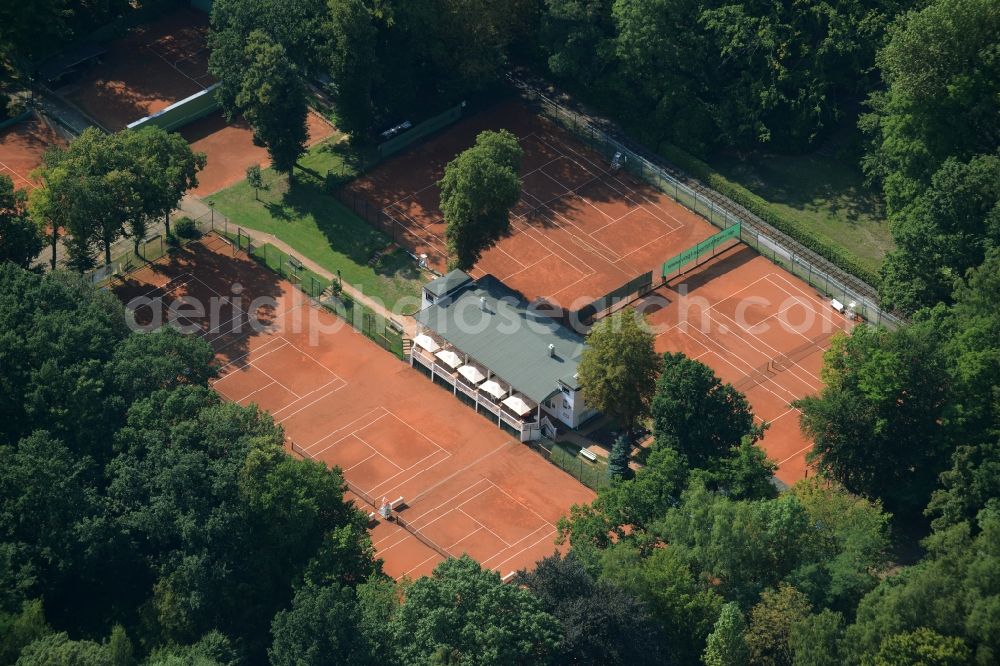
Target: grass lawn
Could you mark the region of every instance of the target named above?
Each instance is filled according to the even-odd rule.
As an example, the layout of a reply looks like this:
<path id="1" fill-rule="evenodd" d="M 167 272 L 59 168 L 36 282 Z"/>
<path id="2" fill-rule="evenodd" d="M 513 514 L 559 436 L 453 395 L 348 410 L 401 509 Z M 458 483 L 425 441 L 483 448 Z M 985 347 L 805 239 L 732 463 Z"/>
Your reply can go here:
<path id="1" fill-rule="evenodd" d="M 745 161 L 734 158 L 715 158 L 710 165 L 726 178 L 741 185 L 771 203 L 775 212 L 783 217 L 796 219 L 807 228 L 854 252 L 864 265 L 874 271 L 879 268 L 887 251 L 893 247 L 888 225 L 882 214 L 878 196 L 864 188 L 862 176 L 858 168 L 840 158 L 813 154 L 801 156 L 758 156 Z"/>
<path id="2" fill-rule="evenodd" d="M 415 261 L 401 248 L 386 254 L 372 267 L 369 262 L 376 252 L 386 250 L 392 242 L 388 237 L 371 227 L 324 190 L 324 180 L 329 171 L 349 177 L 356 173 L 358 158 L 342 143 L 332 140 L 313 147 L 301 160 L 290 188 L 285 177 L 267 168 L 263 174 L 267 189 L 259 192 L 259 201 L 245 181 L 207 197 L 221 213 L 240 225 L 275 236 L 334 274 L 340 273 L 344 281 L 362 289 L 365 294 L 379 298 L 391 309 L 403 297 L 415 299 L 405 313 L 418 308 L 421 285 L 432 277 L 419 270 Z"/>

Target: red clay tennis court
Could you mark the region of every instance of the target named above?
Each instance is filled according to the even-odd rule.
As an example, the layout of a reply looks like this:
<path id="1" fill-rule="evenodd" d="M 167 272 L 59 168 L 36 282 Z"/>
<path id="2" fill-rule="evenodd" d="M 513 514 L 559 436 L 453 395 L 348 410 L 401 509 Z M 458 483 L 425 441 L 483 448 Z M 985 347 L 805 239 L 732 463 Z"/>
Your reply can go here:
<path id="1" fill-rule="evenodd" d="M 266 147 L 256 145 L 253 141 L 253 130 L 243 118 L 237 118 L 227 123 L 220 110 L 183 127 L 177 131 L 189 142 L 193 151 L 206 153 L 207 159 L 206 167 L 198 175 L 199 185 L 191 192 L 201 197 L 243 181 L 246 177 L 246 168 L 252 165 L 264 167 L 271 163 Z M 334 135 L 336 130 L 330 123 L 311 109 L 307 117 L 308 138 L 306 146 L 313 146 Z"/>
<path id="2" fill-rule="evenodd" d="M 185 8 L 138 29 L 111 44 L 99 64 L 86 71 L 80 80 L 60 92 L 109 130 L 120 130 L 132 122 L 153 114 L 212 85 L 216 81 L 208 71 L 208 16 L 201 12 Z M 194 151 L 206 153 L 207 165 L 199 175 L 199 186 L 192 192 L 201 197 L 244 180 L 246 168 L 252 165 L 266 166 L 270 161 L 265 147 L 253 144 L 253 131 L 241 117 L 227 123 L 220 110 L 178 129 Z M 334 134 L 335 128 L 311 109 L 307 119 L 309 135 L 307 145 L 312 146 Z"/>
<path id="3" fill-rule="evenodd" d="M 822 355 L 836 332 L 849 330 L 852 325 L 811 288 L 744 245 L 736 245 L 685 275 L 667 283 L 636 303 L 657 333 L 656 346 L 657 352 L 679 351 L 710 366 L 723 381 L 730 383 L 747 396 L 758 419 L 771 423 L 760 445 L 779 466 L 777 477 L 789 485 L 806 475 L 805 455 L 812 445 L 799 430 L 799 411 L 789 403 L 821 390 Z"/>
<path id="4" fill-rule="evenodd" d="M 53 145 L 64 145 L 64 141 L 42 121 L 34 117 L 0 131 L 0 173 L 11 178 L 16 189 L 32 189 L 37 186 L 30 178 L 30 173 L 41 164 L 44 151 Z"/>
<path id="5" fill-rule="evenodd" d="M 215 80 L 208 72 L 208 55 L 207 38 L 209 23 L 207 14 L 185 8 L 135 30 L 126 36 L 109 44 L 101 62 L 84 72 L 81 78 L 70 87 L 59 91 L 111 131 L 123 129 L 130 123 L 157 112 L 210 86 Z"/>
<path id="6" fill-rule="evenodd" d="M 439 207 L 439 181 L 446 163 L 475 140 L 481 130 L 505 128 L 516 134 L 524 151 L 521 200 L 513 211 L 512 233 L 483 255 L 473 274 L 491 273 L 530 299 L 544 299 L 574 311 L 647 270 L 653 270 L 655 285 L 663 262 L 718 231 L 707 221 L 627 173 L 610 174 L 608 162 L 564 131 L 514 100 L 466 120 L 382 165 L 350 189 L 386 211 L 406 231 L 401 240 L 413 252 L 426 253 L 430 264 L 441 271 L 445 263 L 444 223 Z M 819 390 L 822 353 L 834 332 L 850 327 L 811 287 L 740 244 L 693 271 L 660 287 L 642 303 L 658 333 L 657 351 L 682 351 L 712 367 L 720 377 L 746 394 L 759 418 L 772 424 L 760 444 L 780 466 L 777 477 L 790 484 L 806 475 L 805 455 L 811 445 L 799 430 L 798 412 L 789 403 Z M 679 319 L 682 306 L 692 320 L 685 324 Z"/>
<path id="7" fill-rule="evenodd" d="M 390 502 L 402 497 L 406 506 L 397 513 L 410 529 L 382 519 L 372 530 L 373 541 L 389 575 L 416 577 L 430 572 L 446 553 L 456 556 L 467 553 L 504 576 L 553 552 L 557 520 L 574 503 L 590 502 L 595 494 L 509 436 L 342 321 L 305 299 L 299 290 L 235 251 L 218 236 L 210 235 L 163 262 L 141 269 L 114 290 L 125 303 L 144 297 L 135 317 L 144 324 L 173 306 L 179 322 L 207 340 L 215 349 L 220 370 L 213 387 L 226 398 L 243 404 L 254 403 L 269 411 L 283 427 L 296 452 L 342 469 L 362 510 L 373 512 L 384 497 Z M 190 306 L 193 298 L 218 313 L 216 317 L 199 318 L 180 308 Z"/>
<path id="8" fill-rule="evenodd" d="M 480 130 L 505 128 L 516 134 L 523 150 L 521 199 L 512 211 L 512 232 L 484 254 L 473 271 L 474 276 L 490 273 L 531 300 L 542 299 L 573 311 L 648 270 L 658 267 L 665 259 L 716 232 L 711 225 L 655 189 L 622 172 L 613 175 L 606 160 L 515 100 L 470 118 L 403 155 L 383 163 L 364 179 L 350 186 L 352 191 L 371 200 L 406 230 L 401 243 L 414 253 L 427 253 L 430 266 L 443 272 L 447 261 L 444 238 L 445 224 L 439 205 L 438 183 L 447 161 L 472 144 Z"/>

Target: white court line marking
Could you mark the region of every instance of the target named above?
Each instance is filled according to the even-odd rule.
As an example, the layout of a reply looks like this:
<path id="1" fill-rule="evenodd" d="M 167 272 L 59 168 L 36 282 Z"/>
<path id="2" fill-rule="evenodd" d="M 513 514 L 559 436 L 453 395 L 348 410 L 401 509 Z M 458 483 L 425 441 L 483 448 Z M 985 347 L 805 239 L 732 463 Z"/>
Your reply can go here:
<path id="1" fill-rule="evenodd" d="M 456 476 L 465 472 L 475 465 L 494 455 L 506 447 L 516 444 L 513 439 L 507 438 L 499 446 L 485 454 L 424 490 L 410 500 L 411 502 L 415 502 L 425 496 L 433 490 L 450 480 Z"/>
<path id="2" fill-rule="evenodd" d="M 285 343 L 278 347 L 270 350 L 252 360 L 247 361 L 245 365 L 239 367 L 234 371 L 228 372 L 215 380 L 214 380 L 213 384 L 217 384 L 230 377 L 247 368 L 252 368 L 256 369 L 255 362 L 268 355 L 288 346 L 287 341 L 281 340 Z M 234 359 L 234 360 L 219 368 L 220 373 L 224 369 L 237 362 L 240 359 Z M 250 354 L 248 353 L 240 358 L 244 358 Z M 271 340 L 267 343 L 270 344 Z"/>
<path id="3" fill-rule="evenodd" d="M 373 453 L 350 467 L 343 469 L 344 473 L 354 468 L 370 459 L 375 457 L 378 453 L 373 451 Z"/>
<path id="4" fill-rule="evenodd" d="M 419 470 L 388 489 L 381 491 L 384 494 L 389 495 L 393 495 L 398 489 L 402 487 L 407 483 L 416 478 L 431 471 L 435 467 L 451 459 L 452 457 L 451 453 L 446 452 L 446 456 L 423 469 Z"/>
<path id="5" fill-rule="evenodd" d="M 326 397 L 348 386 L 350 384 L 345 380 L 341 379 L 342 384 L 324 394 L 316 398 L 310 402 L 300 407 L 293 412 L 284 416 L 280 419 L 275 420 L 279 424 L 301 412 Z M 298 405 L 301 400 L 298 400 L 285 407 L 277 411 L 282 411 Z"/>
<path id="6" fill-rule="evenodd" d="M 475 529 L 456 541 L 444 549 L 450 552 L 454 548 L 463 541 L 484 530 L 485 528 L 481 526 L 481 527 Z"/>
<path id="7" fill-rule="evenodd" d="M 283 388 L 294 396 L 298 399 L 302 397 L 293 391 L 288 387 L 274 378 L 268 373 L 257 367 L 256 369 L 274 382 L 278 384 Z"/>
<path id="8" fill-rule="evenodd" d="M 256 393 L 276 384 L 272 381 L 256 389 L 236 400 L 233 400 L 233 402 L 240 403 L 250 397 Z"/>
<path id="9" fill-rule="evenodd" d="M 383 413 L 371 421 L 364 424 L 339 437 L 329 445 L 320 450 L 315 452 L 318 455 L 331 448 L 348 437 L 352 436 L 360 430 L 378 421 L 390 413 L 382 406 L 375 409 L 382 409 Z M 331 437 L 335 433 L 346 429 L 351 424 L 339 429 L 331 433 L 325 437 L 306 448 L 308 451 L 313 446 Z M 359 418 L 352 422 L 352 424 L 358 422 Z"/>
<path id="10" fill-rule="evenodd" d="M 37 186 L 18 172 L 11 167 L 0 161 L 0 170 L 5 170 L 9 172 L 13 175 L 13 177 L 21 181 L 33 189 L 37 188 Z"/>
<path id="11" fill-rule="evenodd" d="M 224 365 L 219 367 L 218 370 L 221 371 L 231 365 L 235 364 L 251 355 L 268 348 L 273 343 L 277 341 L 284 344 L 288 342 L 284 337 L 279 334 L 274 336 L 260 347 L 254 350 L 249 351 L 239 356 L 232 359 Z M 247 361 L 247 365 L 252 365 L 252 361 Z"/>
<path id="12" fill-rule="evenodd" d="M 779 355 L 783 353 L 772 347 L 727 315 L 720 310 L 716 310 L 717 306 L 741 293 L 750 289 L 759 282 L 767 280 L 769 274 L 757 279 L 723 297 L 710 304 L 709 307 L 701 309 L 701 316 L 704 317 L 707 313 L 710 318 L 713 311 L 717 312 L 728 319 L 738 328 L 744 331 Z M 748 346 L 758 353 L 764 356 L 770 361 L 772 357 L 768 355 L 765 351 L 748 342 Z M 686 324 L 690 327 L 690 322 L 680 322 L 670 328 L 668 331 Z M 811 386 L 810 382 L 806 381 L 800 376 L 794 373 L 791 375 L 801 381 Z M 715 342 L 729 353 L 736 353 L 727 348 L 718 341 Z M 713 339 L 698 327 L 694 328 L 709 339 Z M 805 369 L 806 373 L 818 380 L 820 379 Z M 793 366 L 799 366 L 796 362 Z M 791 367 L 786 371 L 792 371 Z M 752 369 L 759 366 L 753 366 Z"/>
<path id="13" fill-rule="evenodd" d="M 193 83 L 204 91 L 204 87 L 194 78 L 184 72 L 173 63 L 160 53 L 153 46 L 155 39 L 154 42 L 150 42 L 146 44 L 146 47 L 149 51 L 162 60 L 170 67 Z M 185 56 L 186 57 L 178 60 L 180 61 L 188 58 L 191 56 Z"/>
<path id="14" fill-rule="evenodd" d="M 323 390 L 338 382 L 343 383 L 338 388 L 330 392 L 331 393 L 343 387 L 347 383 L 339 377 L 335 377 L 326 383 L 302 395 L 302 397 L 295 401 L 275 411 L 269 413 L 274 416 L 281 411 L 295 405 L 302 400 L 306 399 L 310 396 Z"/>
<path id="15" fill-rule="evenodd" d="M 481 477 L 461 490 L 455 493 L 447 499 L 432 507 L 432 508 L 423 510 L 423 512 L 410 520 L 411 524 L 453 501 L 460 496 L 481 484 L 488 481 L 485 477 Z M 473 496 L 475 497 L 487 491 L 482 491 Z"/>
<path id="16" fill-rule="evenodd" d="M 495 537 L 508 548 L 512 545 L 480 521 L 460 508 L 456 510 L 461 513 L 473 521 L 477 524 L 480 525 L 481 529 L 485 530 L 491 534 Z"/>
<path id="17" fill-rule="evenodd" d="M 747 340 L 741 336 L 737 336 L 742 341 L 746 343 L 748 347 L 767 358 L 768 363 L 778 357 L 785 353 L 743 327 L 733 318 L 720 310 L 716 310 L 715 313 L 720 315 L 728 320 L 739 329 L 751 336 L 760 346 L 755 345 L 753 342 Z M 799 369 L 807 375 L 819 382 L 819 377 L 806 369 L 800 367 L 798 363 L 793 363 L 790 367 L 783 371 L 789 373 L 793 377 L 811 387 L 812 383 L 801 376 L 794 370 Z M 730 331 L 734 330 L 727 325 Z M 770 350 L 771 353 L 765 350 Z"/>
<path id="18" fill-rule="evenodd" d="M 140 296 L 140 298 L 148 298 L 152 294 L 162 290 L 161 298 L 169 294 L 176 289 L 184 286 L 196 279 L 190 272 L 185 272 L 173 278 L 163 285 L 154 287 Z M 184 282 L 179 282 L 182 278 L 187 278 Z"/>
<path id="19" fill-rule="evenodd" d="M 533 513 L 542 521 L 551 525 L 552 523 L 539 514 L 539 513 L 506 491 L 501 487 L 490 480 L 486 479 L 497 489 L 509 497 L 513 501 Z"/>
<path id="20" fill-rule="evenodd" d="M 422 561 L 418 564 L 405 572 L 404 572 L 403 576 L 406 576 L 413 571 L 422 566 L 427 562 L 435 558 L 441 558 L 440 554 L 435 552 L 434 554 Z"/>
<path id="21" fill-rule="evenodd" d="M 499 571 L 502 566 L 512 559 L 518 556 L 524 552 L 534 547 L 546 539 L 556 535 L 559 531 L 553 528 L 553 529 L 531 544 L 521 549 L 496 565 L 489 568 Z"/>
<path id="22" fill-rule="evenodd" d="M 337 440 L 336 442 L 323 450 L 324 452 L 335 447 L 352 437 L 358 440 L 366 447 L 373 451 L 372 455 L 359 462 L 352 465 L 351 469 L 373 457 L 377 456 L 382 458 L 399 470 L 404 471 L 389 458 L 382 453 L 376 448 L 372 446 L 361 437 L 357 435 L 357 430 Z M 365 494 L 373 495 L 373 489 L 365 489 Z M 345 475 L 347 470 L 345 469 Z"/>
<path id="23" fill-rule="evenodd" d="M 439 453 L 445 453 L 445 458 L 441 462 L 452 457 L 451 453 L 425 434 L 415 428 L 404 420 L 395 415 L 391 410 L 387 410 L 388 414 L 394 418 L 398 422 L 408 427 L 425 440 L 434 446 L 437 449 L 406 468 L 399 468 L 400 472 L 382 481 L 371 488 L 370 493 L 387 484 L 399 475 L 408 471 L 419 465 L 431 457 Z M 375 447 L 370 444 L 362 437 L 356 433 L 369 427 L 365 426 L 354 432 L 356 436 L 374 449 Z M 398 484 L 389 489 L 396 488 L 403 484 Z M 384 492 L 380 491 L 375 495 Z"/>
<path id="24" fill-rule="evenodd" d="M 590 250 L 591 253 L 607 262 L 606 263 L 613 264 L 618 259 L 609 259 L 610 254 L 616 256 L 618 254 L 602 241 L 594 237 L 581 226 L 580 226 L 569 217 L 553 209 L 549 208 L 551 214 L 549 217 L 555 224 L 559 228 L 567 232 L 578 244 L 582 241 L 585 246 L 589 246 L 592 243 L 604 246 L 607 255 L 594 248 Z M 578 236 L 579 233 L 586 237 L 586 241 Z"/>
<path id="25" fill-rule="evenodd" d="M 400 471 L 376 485 L 372 487 L 371 492 L 375 492 L 375 489 L 379 488 L 394 479 L 398 476 L 410 470 L 436 455 L 440 453 L 445 453 L 445 458 L 438 462 L 441 462 L 452 457 L 451 453 L 438 446 L 438 448 L 406 468 L 400 468 Z M 410 479 L 409 478 L 401 483 L 391 487 L 390 490 L 398 487 Z M 367 441 L 359 437 L 363 441 L 370 446 Z M 378 491 L 374 494 L 380 494 Z"/>
<path id="26" fill-rule="evenodd" d="M 448 518 L 453 513 L 461 509 L 461 507 L 484 493 L 488 492 L 492 488 L 487 488 L 467 499 L 460 504 L 449 509 L 440 515 L 418 526 L 412 519 L 408 522 L 415 530 L 422 531 L 441 520 Z M 421 518 L 428 516 L 431 512 L 448 503 L 443 503 L 432 509 L 425 512 L 418 517 Z"/>
<path id="27" fill-rule="evenodd" d="M 308 445 L 304 446 L 304 450 L 308 451 L 314 446 L 326 440 L 335 434 L 348 428 L 359 421 L 375 412 L 382 411 L 383 415 L 388 412 L 383 406 L 378 406 L 371 409 L 364 414 L 350 421 L 345 424 L 334 429 Z"/>
<path id="28" fill-rule="evenodd" d="M 808 450 L 814 446 L 813 444 L 810 444 L 800 449 L 791 455 L 782 460 L 777 463 L 779 466 L 783 464 L 796 457 L 802 453 Z"/>
<path id="29" fill-rule="evenodd" d="M 721 361 L 727 364 L 735 370 L 744 374 L 755 371 L 755 366 L 752 366 L 735 352 L 727 348 L 718 341 L 711 337 L 703 333 L 698 329 L 693 330 L 700 334 L 707 340 L 713 343 L 714 346 L 731 356 L 735 356 L 745 368 L 731 361 L 709 345 L 702 342 L 688 332 L 682 329 L 681 333 L 691 338 L 714 353 Z M 767 377 L 759 385 L 784 403 L 785 405 L 798 398 L 793 393 L 784 387 L 775 384 L 775 387 L 787 393 L 790 399 L 782 396 L 768 388 L 766 384 L 773 382 L 773 377 Z"/>
<path id="30" fill-rule="evenodd" d="M 506 548 L 501 548 L 489 557 L 485 558 L 480 562 L 485 567 L 489 561 L 501 556 L 511 549 L 516 547 L 529 539 L 544 529 L 546 534 L 556 529 L 553 524 L 547 522 L 533 530 L 520 539 L 519 539 Z M 535 542 L 528 546 L 529 548 L 538 543 Z M 517 550 L 515 555 L 521 552 L 524 550 Z"/>
<path id="31" fill-rule="evenodd" d="M 782 291 L 792 297 L 801 299 L 813 306 L 813 311 L 817 315 L 824 321 L 831 325 L 836 330 L 844 330 L 844 321 L 839 321 L 828 314 L 828 304 L 820 302 L 818 304 L 816 297 L 803 291 L 795 286 L 787 276 L 780 273 L 772 273 L 767 276 L 768 281 Z M 773 281 L 773 277 L 778 277 L 797 292 L 797 294 L 790 291 L 785 287 Z"/>

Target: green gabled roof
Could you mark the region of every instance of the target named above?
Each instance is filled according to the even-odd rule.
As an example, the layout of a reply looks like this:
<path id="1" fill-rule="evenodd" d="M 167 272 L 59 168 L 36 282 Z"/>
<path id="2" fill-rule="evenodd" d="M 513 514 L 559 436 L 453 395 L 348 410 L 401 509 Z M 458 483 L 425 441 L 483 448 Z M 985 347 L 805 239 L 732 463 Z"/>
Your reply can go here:
<path id="1" fill-rule="evenodd" d="M 424 289 L 436 298 L 444 296 L 474 281 L 468 274 L 463 271 L 456 269 L 441 277 L 435 279 L 425 285 Z"/>
<path id="2" fill-rule="evenodd" d="M 532 308 L 518 294 L 488 274 L 477 281 L 470 280 L 454 293 L 446 305 L 435 303 L 417 313 L 416 320 L 465 354 L 484 365 L 506 382 L 535 402 L 542 402 L 558 390 L 560 382 L 574 389 L 579 387 L 575 375 L 585 342 L 582 336 Z M 552 343 L 555 353 L 550 357 L 548 348 Z"/>

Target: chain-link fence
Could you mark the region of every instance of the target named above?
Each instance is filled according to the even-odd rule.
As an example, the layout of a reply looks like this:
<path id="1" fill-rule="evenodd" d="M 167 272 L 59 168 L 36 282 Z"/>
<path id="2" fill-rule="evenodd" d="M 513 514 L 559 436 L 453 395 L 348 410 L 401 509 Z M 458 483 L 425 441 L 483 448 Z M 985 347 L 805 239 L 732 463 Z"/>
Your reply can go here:
<path id="1" fill-rule="evenodd" d="M 881 309 L 873 296 L 873 291 L 851 278 L 818 255 L 785 234 L 745 212 L 738 212 L 738 207 L 720 195 L 709 190 L 697 191 L 671 175 L 652 158 L 640 153 L 641 148 L 630 142 L 629 146 L 593 124 L 590 119 L 565 107 L 544 94 L 531 84 L 510 74 L 509 79 L 521 92 L 523 97 L 536 105 L 547 116 L 570 131 L 611 162 L 617 155 L 626 158 L 623 168 L 701 216 L 720 229 L 726 229 L 737 223 L 741 224 L 740 239 L 776 264 L 793 273 L 824 294 L 840 301 L 848 308 L 853 302 L 855 312 L 871 323 L 895 328 L 904 323 L 900 318 Z"/>
<path id="2" fill-rule="evenodd" d="M 572 447 L 545 439 L 528 442 L 547 458 L 556 466 L 562 469 L 588 487 L 595 491 L 602 489 L 610 484 L 607 473 L 607 463 L 600 459 L 593 461 L 587 460 Z"/>

